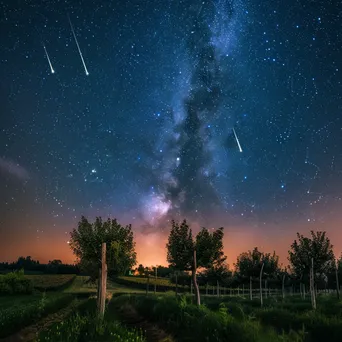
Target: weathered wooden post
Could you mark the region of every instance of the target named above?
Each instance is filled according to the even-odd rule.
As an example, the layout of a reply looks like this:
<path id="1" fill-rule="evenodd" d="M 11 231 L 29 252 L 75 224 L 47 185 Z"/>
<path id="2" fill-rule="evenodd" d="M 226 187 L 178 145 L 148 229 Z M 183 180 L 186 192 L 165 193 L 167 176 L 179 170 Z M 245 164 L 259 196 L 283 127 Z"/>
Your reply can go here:
<path id="1" fill-rule="evenodd" d="M 260 282 L 260 298 L 261 308 L 263 305 L 263 296 L 262 289 L 263 291 L 262 286 L 262 274 L 264 266 L 264 264 L 263 262 L 260 272 L 260 277 L 259 275 L 260 280 L 259 278 Z"/>
<path id="2" fill-rule="evenodd" d="M 100 318 L 103 318 L 105 309 L 106 294 L 107 276 L 106 252 L 106 243 L 102 243 L 102 251 L 101 264 L 101 268 L 100 297 L 99 302 L 98 313 Z"/>
<path id="3" fill-rule="evenodd" d="M 313 258 L 311 258 L 310 276 L 310 287 L 311 297 L 312 307 L 315 311 L 316 307 L 316 297 L 315 290 L 314 277 Z"/>
<path id="4" fill-rule="evenodd" d="M 206 283 L 206 295 L 208 295 L 208 283 Z"/>
<path id="5" fill-rule="evenodd" d="M 284 286 L 285 280 L 285 274 L 283 274 L 282 281 L 282 297 L 284 300 L 285 296 L 285 290 Z"/>
<path id="6" fill-rule="evenodd" d="M 335 273 L 336 279 L 336 290 L 338 301 L 340 298 L 339 286 L 338 271 L 338 262 L 336 261 Z"/>
<path id="7" fill-rule="evenodd" d="M 244 289 L 244 285 L 243 283 L 242 294 L 243 298 L 244 296 L 244 291 L 245 293 Z"/>
<path id="8" fill-rule="evenodd" d="M 250 300 L 252 301 L 253 300 L 252 289 L 252 278 L 250 275 Z"/>

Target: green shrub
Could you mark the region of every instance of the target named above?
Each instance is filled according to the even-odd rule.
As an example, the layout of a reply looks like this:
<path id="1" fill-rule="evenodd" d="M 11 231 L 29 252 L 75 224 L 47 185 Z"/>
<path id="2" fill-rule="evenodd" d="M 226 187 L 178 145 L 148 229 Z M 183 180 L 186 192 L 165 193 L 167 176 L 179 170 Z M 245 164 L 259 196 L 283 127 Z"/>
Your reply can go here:
<path id="1" fill-rule="evenodd" d="M 25 278 L 24 273 L 23 271 L 19 271 L 17 272 L 11 272 L 0 276 L 0 295 L 21 294 L 29 294 L 33 292 L 33 287 L 32 282 L 28 279 Z"/>

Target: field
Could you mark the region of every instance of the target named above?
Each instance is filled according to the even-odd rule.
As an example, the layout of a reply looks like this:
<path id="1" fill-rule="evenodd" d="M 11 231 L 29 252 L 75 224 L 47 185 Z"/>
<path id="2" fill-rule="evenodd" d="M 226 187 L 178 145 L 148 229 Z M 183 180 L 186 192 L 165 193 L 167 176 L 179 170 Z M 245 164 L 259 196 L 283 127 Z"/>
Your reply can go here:
<path id="1" fill-rule="evenodd" d="M 189 292 L 176 296 L 174 291 L 170 291 L 172 285 L 165 279 L 157 278 L 157 294 L 153 294 L 155 279 L 150 279 L 149 293 L 146 295 L 146 278 L 132 277 L 124 277 L 108 282 L 107 302 L 105 317 L 101 322 L 96 319 L 96 286 L 87 282 L 88 277 L 76 276 L 55 276 L 35 275 L 33 279 L 36 290 L 30 295 L 14 295 L 0 297 L 0 338 L 12 336 L 8 341 L 14 340 L 33 341 L 137 341 L 244 341 L 287 341 L 296 342 L 341 341 L 342 331 L 342 303 L 333 295 L 319 295 L 317 299 L 317 311 L 311 310 L 310 298 L 301 299 L 299 295 L 287 296 L 283 299 L 274 295 L 264 299 L 264 307 L 260 308 L 260 302 L 257 297 L 251 301 L 248 296 L 226 295 L 202 295 L 202 306 L 198 307 L 193 304 L 194 298 Z M 47 292 L 40 291 L 44 288 L 52 290 Z"/>
<path id="2" fill-rule="evenodd" d="M 69 274 L 62 275 L 58 274 L 56 275 L 25 275 L 25 278 L 31 280 L 35 289 L 48 291 L 52 290 L 56 290 L 64 288 L 71 284 L 75 278 L 75 275 Z"/>

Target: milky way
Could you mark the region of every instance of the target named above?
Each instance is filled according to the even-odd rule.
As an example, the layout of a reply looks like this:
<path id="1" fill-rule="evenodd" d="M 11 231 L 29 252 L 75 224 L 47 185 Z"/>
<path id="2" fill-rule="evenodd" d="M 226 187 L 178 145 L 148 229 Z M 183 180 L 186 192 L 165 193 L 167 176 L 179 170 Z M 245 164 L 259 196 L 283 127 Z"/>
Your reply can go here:
<path id="1" fill-rule="evenodd" d="M 20 243 L 34 252 L 46 247 L 67 250 L 68 234 L 82 214 L 92 218 L 96 216 L 115 217 L 124 223 L 131 223 L 137 235 L 155 241 L 166 236 L 170 220 L 187 218 L 196 226 L 225 226 L 229 240 L 234 232 L 258 236 L 273 236 L 274 240 L 283 232 L 295 235 L 295 231 L 325 228 L 337 232 L 337 223 L 341 219 L 342 187 L 342 76 L 342 39 L 339 15 L 342 4 L 336 1 L 261 1 L 249 0 L 109 1 L 91 2 L 68 0 L 54 2 L 7 2 L 1 5 L 0 30 L 5 33 L 0 49 L 1 101 L 0 142 L 0 243 L 6 241 L 0 253 L 17 257 Z M 53 75 L 42 46 L 43 42 L 49 54 Z M 76 31 L 72 33 L 67 13 Z"/>

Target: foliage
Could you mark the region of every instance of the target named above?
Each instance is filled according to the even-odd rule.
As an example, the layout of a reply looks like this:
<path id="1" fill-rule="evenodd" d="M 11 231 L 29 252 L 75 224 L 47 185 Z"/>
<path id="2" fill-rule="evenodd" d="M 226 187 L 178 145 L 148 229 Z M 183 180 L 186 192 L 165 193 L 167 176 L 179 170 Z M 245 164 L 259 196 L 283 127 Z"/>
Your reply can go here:
<path id="1" fill-rule="evenodd" d="M 54 290 L 58 290 L 66 287 L 71 284 L 74 279 L 75 279 L 75 275 L 69 274 L 59 275 L 49 274 L 47 275 L 25 275 L 25 278 L 29 280 L 33 283 L 33 286 L 35 289 L 47 291 Z"/>
<path id="2" fill-rule="evenodd" d="M 95 313 L 95 300 L 89 300 L 86 304 L 79 309 L 62 322 L 54 324 L 49 330 L 41 332 L 35 342 L 52 341 L 59 342 L 94 341 L 111 341 L 134 342 L 144 342 L 145 340 L 141 332 L 125 328 L 118 321 L 114 320 L 106 313 L 104 319 L 105 320 L 98 320 Z"/>
<path id="3" fill-rule="evenodd" d="M 325 276 L 334 269 L 334 263 L 335 259 L 331 243 L 325 232 L 319 231 L 317 232 L 311 231 L 311 238 L 302 235 L 297 232 L 298 241 L 296 240 L 292 243 L 288 258 L 292 268 L 293 273 L 304 280 L 308 280 L 311 264 L 311 260 L 313 257 L 315 278 L 317 278 Z"/>
<path id="4" fill-rule="evenodd" d="M 236 264 L 234 264 L 236 272 L 240 278 L 250 279 L 250 277 L 254 278 L 259 277 L 262 266 L 264 263 L 263 274 L 263 278 L 271 278 L 275 276 L 279 270 L 279 257 L 273 251 L 273 254 L 260 252 L 256 246 L 252 251 L 245 252 L 240 254 L 237 258 Z"/>
<path id="5" fill-rule="evenodd" d="M 0 305 L 0 338 L 5 337 L 17 331 L 22 328 L 31 324 L 50 313 L 55 312 L 69 304 L 72 300 L 73 297 L 70 295 L 60 294 L 46 295 L 45 294 L 26 296 L 26 301 L 18 301 L 16 297 L 14 297 L 10 305 Z"/>
<path id="6" fill-rule="evenodd" d="M 181 224 L 179 224 L 172 220 L 172 227 L 168 238 L 167 249 L 167 261 L 169 262 L 169 266 L 177 270 L 192 270 L 193 256 L 194 249 L 196 249 L 197 266 L 198 268 L 202 267 L 206 268 L 222 264 L 226 258 L 223 252 L 223 228 L 220 228 L 212 233 L 209 232 L 208 229 L 204 228 L 199 232 L 194 241 L 191 229 L 185 219 Z"/>
<path id="7" fill-rule="evenodd" d="M 20 256 L 18 260 L 12 263 L 5 262 L 0 264 L 0 271 L 6 273 L 12 271 L 19 270 L 23 269 L 25 274 L 39 274 L 46 273 L 51 274 L 49 273 L 56 274 L 78 274 L 80 269 L 75 265 L 63 264 L 61 260 L 53 260 L 46 264 L 42 264 L 37 260 L 32 259 L 31 256 L 24 257 Z"/>
<path id="8" fill-rule="evenodd" d="M 28 294 L 32 293 L 33 289 L 32 282 L 28 279 L 25 278 L 24 273 L 23 271 L 16 271 L 18 272 L 14 272 L 8 273 L 4 275 L 0 275 L 0 295 L 24 294 Z"/>
<path id="9" fill-rule="evenodd" d="M 227 265 L 223 264 L 219 266 L 214 266 L 207 269 L 202 272 L 201 275 L 203 278 L 202 282 L 204 282 L 211 285 L 216 286 L 216 285 L 218 281 L 221 285 L 226 286 L 230 285 L 232 278 L 232 273 L 229 269 Z"/>
<path id="10" fill-rule="evenodd" d="M 135 243 L 133 239 L 133 234 L 131 225 L 124 227 L 119 224 L 116 219 L 109 219 L 102 221 L 101 217 L 97 217 L 94 223 L 90 223 L 83 215 L 77 227 L 71 233 L 70 246 L 80 263 L 80 267 L 94 279 L 98 278 L 98 270 L 101 259 L 101 246 L 104 241 L 107 245 L 107 252 L 106 256 L 108 271 L 108 275 L 112 275 L 123 274 L 133 266 L 136 262 Z"/>
<path id="11" fill-rule="evenodd" d="M 279 336 L 271 329 L 266 329 L 256 322 L 246 319 L 240 309 L 240 318 L 233 317 L 228 309 L 222 304 L 218 311 L 213 311 L 203 306 L 195 306 L 189 303 L 184 295 L 177 299 L 173 296 L 120 296 L 111 300 L 119 307 L 129 304 L 133 306 L 142 316 L 164 326 L 168 332 L 174 336 L 177 341 L 196 341 L 200 342 L 215 341 L 255 342 L 298 341 L 302 341 L 286 334 Z"/>

